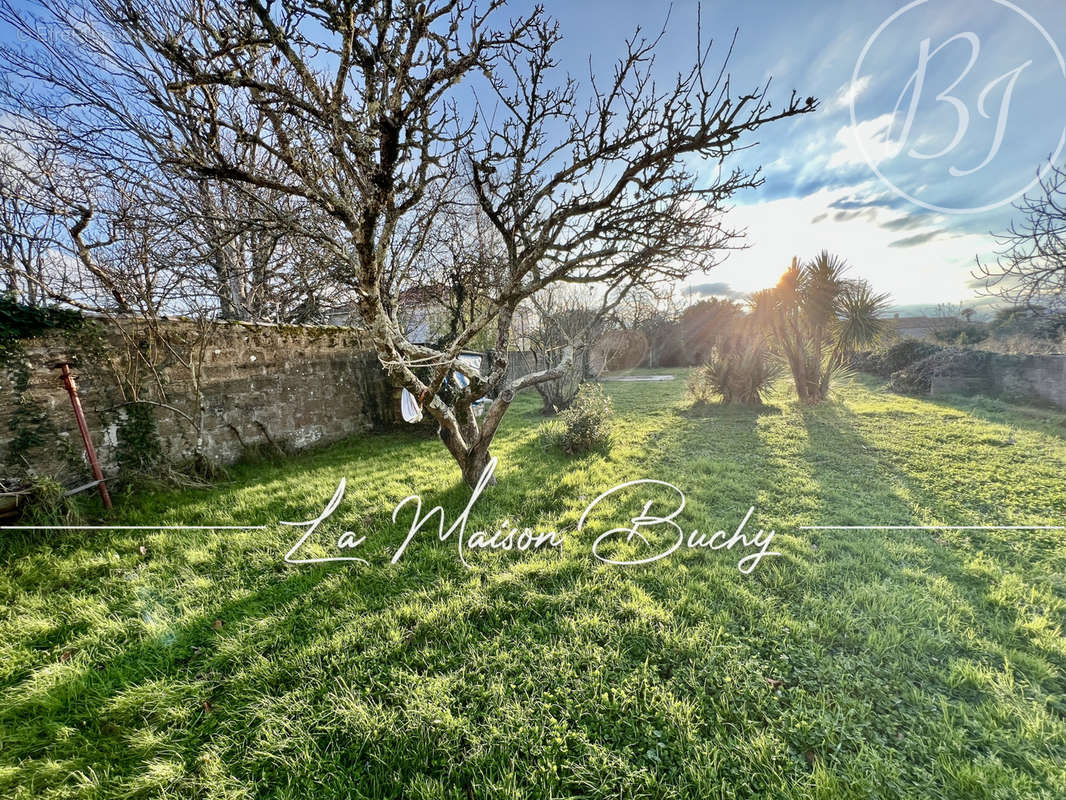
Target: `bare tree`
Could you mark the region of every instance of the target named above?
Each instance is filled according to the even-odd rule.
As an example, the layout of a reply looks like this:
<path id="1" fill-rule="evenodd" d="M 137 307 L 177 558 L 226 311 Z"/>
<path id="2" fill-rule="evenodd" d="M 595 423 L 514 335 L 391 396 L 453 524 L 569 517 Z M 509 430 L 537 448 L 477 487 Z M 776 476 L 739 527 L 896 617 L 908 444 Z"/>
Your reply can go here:
<path id="1" fill-rule="evenodd" d="M 205 152 L 201 142 L 182 126 L 190 118 L 212 132 L 210 142 L 236 163 L 268 175 L 283 171 L 273 154 L 253 140 L 240 140 L 223 122 L 238 116 L 255 129 L 267 124 L 261 112 L 222 92 L 212 92 L 206 102 L 190 106 L 183 97 L 159 95 L 164 64 L 120 34 L 111 15 L 121 9 L 104 4 L 41 2 L 35 13 L 0 4 L 0 18 L 18 34 L 0 47 L 4 79 L 0 84 L 0 170 L 4 184 L 17 184 L 19 202 L 32 211 L 3 226 L 11 239 L 52 253 L 47 282 L 23 265 L 19 283 L 33 283 L 35 298 L 129 311 L 134 309 L 125 280 L 143 285 L 146 268 L 152 272 L 155 295 L 150 304 L 171 313 L 186 313 L 194 306 L 221 318 L 278 322 L 319 321 L 330 307 L 348 300 L 330 275 L 335 263 L 321 243 L 334 235 L 337 222 L 318 207 L 291 193 L 220 181 L 175 166 L 175 156 L 186 151 Z M 122 252 L 134 250 L 151 255 L 151 263 L 121 264 Z M 136 14 L 135 6 L 122 3 L 122 13 Z M 103 268 L 110 257 L 114 270 L 107 275 Z"/>
<path id="2" fill-rule="evenodd" d="M 26 184 L 16 175 L 0 169 L 0 268 L 3 272 L 3 292 L 32 305 L 37 305 L 43 298 L 41 286 L 45 278 L 46 267 L 49 257 L 49 246 L 56 236 L 56 217 L 38 212 L 25 198 L 28 193 Z"/>
<path id="3" fill-rule="evenodd" d="M 558 28 L 539 8 L 505 21 L 500 12 L 504 0 L 443 0 L 351 3 L 253 0 L 247 3 L 90 0 L 63 5 L 43 2 L 55 23 L 68 26 L 84 58 L 101 64 L 82 80 L 17 61 L 19 73 L 92 107 L 116 129 L 112 148 L 128 147 L 150 165 L 190 180 L 209 180 L 247 196 L 266 217 L 279 196 L 313 211 L 310 224 L 287 211 L 273 217 L 289 231 L 322 244 L 329 276 L 354 294 L 371 343 L 394 381 L 412 392 L 440 426 L 440 436 L 471 485 L 479 479 L 490 459 L 490 444 L 517 391 L 563 374 L 574 361 L 573 348 L 564 348 L 554 365 L 503 384 L 514 313 L 521 303 L 555 282 L 599 286 L 599 313 L 608 313 L 634 285 L 650 285 L 711 267 L 735 235 L 722 224 L 723 205 L 737 189 L 759 184 L 757 174 L 723 170 L 702 181 L 688 163 L 695 156 L 722 164 L 761 125 L 814 110 L 813 97 L 771 109 L 766 86 L 735 95 L 725 68 L 707 71 L 709 48 L 698 43 L 694 67 L 662 88 L 652 80 L 656 39 L 633 38 L 606 84 L 592 78 L 584 91 L 567 75 L 555 81 Z M 469 185 L 503 258 L 484 298 L 435 346 L 409 341 L 396 316 L 397 298 L 415 271 L 428 237 L 454 210 L 453 198 Z M 490 331 L 495 359 L 484 373 L 458 358 L 483 331 Z M 455 371 L 469 378 L 465 389 L 442 396 L 441 388 Z M 479 421 L 471 406 L 492 394 L 492 403 Z M 157 127 L 148 130 L 137 119 L 148 108 Z M 249 146 L 269 158 L 240 158 Z M 95 147 L 106 147 L 108 136 L 96 134 Z"/>
<path id="4" fill-rule="evenodd" d="M 598 299 L 591 295 L 587 287 L 550 285 L 530 299 L 538 315 L 538 324 L 530 333 L 534 363 L 537 370 L 548 370 L 558 361 L 561 351 L 569 348 L 574 354 L 569 367 L 555 378 L 536 383 L 535 387 L 542 400 L 542 414 L 553 414 L 568 408 L 576 398 L 580 385 L 589 375 L 589 350 L 594 341 L 602 334 L 609 321 L 600 311 Z"/>
<path id="5" fill-rule="evenodd" d="M 677 366 L 682 359 L 682 346 L 679 319 L 681 313 L 673 284 L 667 284 L 661 291 L 639 290 L 631 292 L 616 316 L 625 328 L 642 332 L 647 343 L 646 367 Z"/>
<path id="6" fill-rule="evenodd" d="M 432 226 L 415 252 L 409 267 L 394 277 L 397 284 L 423 298 L 431 298 L 434 305 L 441 310 L 442 321 L 433 337 L 444 343 L 449 342 L 482 313 L 501 277 L 504 258 L 500 241 L 491 224 L 469 193 L 464 193 L 447 204 L 447 213 L 441 213 L 437 225 Z M 475 337 L 466 346 L 487 349 L 493 344 L 483 333 Z"/>
<path id="7" fill-rule="evenodd" d="M 601 313 L 614 308 L 633 287 L 674 280 L 713 266 L 736 235 L 722 225 L 723 202 L 740 188 L 758 184 L 757 177 L 735 169 L 703 184 L 685 164 L 685 156 L 698 155 L 721 162 L 737 148 L 739 137 L 769 122 L 814 109 L 815 100 L 798 101 L 794 95 L 781 111 L 772 112 L 764 90 L 733 97 L 724 65 L 711 82 L 705 76 L 709 50 L 697 45 L 697 58 L 691 70 L 661 90 L 652 79 L 653 54 L 660 39 L 632 38 L 605 86 L 590 77 L 591 91 L 583 103 L 574 78 L 553 84 L 554 48 L 561 37 L 556 23 L 536 15 L 525 40 L 504 45 L 488 76 L 496 96 L 498 117 L 486 120 L 483 145 L 471 159 L 473 184 L 481 206 L 498 231 L 507 256 L 505 278 L 496 297 L 497 354 L 505 353 L 511 315 L 517 302 L 554 283 L 603 286 Z M 488 444 L 515 392 L 527 385 L 559 377 L 573 364 L 574 348 L 565 348 L 556 366 L 521 378 L 499 392 L 479 429 L 458 416 L 457 443 L 448 444 L 469 479 L 488 458 Z M 505 373 L 507 362 L 498 356 L 485 383 L 491 386 Z"/>
<path id="8" fill-rule="evenodd" d="M 1066 307 L 1066 167 L 1053 166 L 1039 178 L 1040 190 L 1021 199 L 1014 206 L 1021 218 L 1013 220 L 1007 232 L 995 236 L 1000 249 L 994 263 L 982 263 L 979 258 L 974 278 L 984 283 L 982 294 L 999 298 L 1014 307 L 1045 311 L 1056 311 Z"/>

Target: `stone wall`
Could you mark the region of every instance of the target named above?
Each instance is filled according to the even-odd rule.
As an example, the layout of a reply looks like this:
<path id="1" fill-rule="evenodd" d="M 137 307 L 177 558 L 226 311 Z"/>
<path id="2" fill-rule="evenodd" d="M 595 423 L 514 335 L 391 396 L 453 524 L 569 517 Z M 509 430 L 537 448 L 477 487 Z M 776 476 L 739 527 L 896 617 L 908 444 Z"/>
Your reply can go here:
<path id="1" fill-rule="evenodd" d="M 981 365 L 964 372 L 953 370 L 945 372 L 933 372 L 931 388 L 931 394 L 953 393 L 970 394 L 998 394 L 1018 400 L 1038 400 L 1066 409 L 1066 355 L 1030 355 L 1026 356 L 988 353 L 982 361 Z"/>
<path id="2" fill-rule="evenodd" d="M 70 401 L 57 364 L 71 363 L 96 451 L 108 478 L 118 472 L 120 427 L 128 417 L 130 393 L 118 387 L 141 386 L 140 398 L 158 402 L 162 397 L 168 407 L 151 405 L 151 414 L 165 457 L 176 464 L 188 459 L 198 448 L 215 463 L 231 464 L 251 450 L 300 450 L 403 422 L 399 413 L 399 394 L 357 330 L 343 327 L 218 323 L 202 329 L 188 322 L 172 321 L 151 332 L 135 321 L 100 327 L 89 346 L 59 332 L 22 342 L 28 389 L 22 396 L 28 409 L 40 414 L 45 441 L 22 452 L 13 452 L 13 438 L 20 423 L 11 424 L 17 397 L 14 372 L 0 368 L 0 480 L 24 472 L 55 477 L 70 487 L 87 482 L 91 477 Z M 536 369 L 531 353 L 510 352 L 506 381 Z M 196 383 L 204 400 L 200 432 L 193 423 L 201 418 Z M 140 361 L 153 364 L 155 369 L 138 368 Z M 174 344 L 173 351 L 159 343 L 164 339 Z M 196 365 L 198 380 L 194 380 L 191 365 Z"/>
<path id="3" fill-rule="evenodd" d="M 223 464 L 233 462 L 252 447 L 300 449 L 323 444 L 394 422 L 391 384 L 358 332 L 349 328 L 254 325 L 238 323 L 216 324 L 207 329 L 195 329 L 190 323 L 172 322 L 160 329 L 168 337 L 194 346 L 176 351 L 194 356 L 186 365 L 134 326 L 104 327 L 95 352 L 77 348 L 59 333 L 23 342 L 29 386 L 24 398 L 43 413 L 54 432 L 55 445 L 43 444 L 26 453 L 11 453 L 11 417 L 15 410 L 14 373 L 0 370 L 0 460 L 0 477 L 13 471 L 9 459 L 22 459 L 34 473 L 54 475 L 67 484 L 90 480 L 69 398 L 55 363 L 72 360 L 88 424 L 107 476 L 117 470 L 118 428 L 126 413 L 114 368 L 129 374 L 137 369 L 136 348 L 160 369 L 140 371 L 132 382 L 146 387 L 144 397 L 159 398 L 154 376 L 159 375 L 168 404 L 175 408 L 151 407 L 163 451 L 175 462 L 191 455 L 197 442 L 196 429 L 184 416 L 197 420 L 200 414 L 190 363 L 200 363 L 199 382 L 203 399 L 202 450 L 209 458 Z"/>

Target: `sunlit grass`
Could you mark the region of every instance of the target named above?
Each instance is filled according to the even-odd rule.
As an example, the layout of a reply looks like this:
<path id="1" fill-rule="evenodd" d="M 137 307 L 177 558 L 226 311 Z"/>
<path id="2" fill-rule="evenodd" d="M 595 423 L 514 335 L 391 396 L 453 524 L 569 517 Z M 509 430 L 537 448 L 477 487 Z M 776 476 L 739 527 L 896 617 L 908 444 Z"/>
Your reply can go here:
<path id="1" fill-rule="evenodd" d="M 453 540 L 420 534 L 395 566 L 389 561 L 406 530 L 389 519 L 395 503 L 413 492 L 454 519 L 470 497 L 440 444 L 409 430 L 357 439 L 286 462 L 244 465 L 219 488 L 118 497 L 117 524 L 267 524 L 266 531 L 3 534 L 0 577 L 0 796 L 17 798 L 104 797 L 872 797 L 1066 797 L 1066 545 L 1061 531 L 804 532 L 798 526 L 817 524 L 1056 525 L 1066 520 L 1066 415 L 986 400 L 918 400 L 886 394 L 870 381 L 851 384 L 827 405 L 804 409 L 782 393 L 767 407 L 692 409 L 678 381 L 606 385 L 619 417 L 611 454 L 572 459 L 543 450 L 534 398 L 519 399 L 497 441 L 500 483 L 476 504 L 470 528 L 489 528 L 504 521 L 568 533 L 562 552 L 471 556 L 472 570 L 462 567 Z M 581 511 L 599 492 L 636 477 L 670 481 L 686 493 L 683 529 L 732 530 L 753 504 L 752 526 L 778 531 L 773 556 L 746 577 L 736 569 L 737 554 L 681 549 L 667 559 L 642 567 L 611 567 L 590 557 L 592 537 L 572 531 Z M 308 552 L 324 556 L 342 529 L 367 533 L 361 554 L 372 564 L 288 568 L 281 559 L 299 534 L 275 523 L 317 515 L 344 476 L 347 500 Z"/>

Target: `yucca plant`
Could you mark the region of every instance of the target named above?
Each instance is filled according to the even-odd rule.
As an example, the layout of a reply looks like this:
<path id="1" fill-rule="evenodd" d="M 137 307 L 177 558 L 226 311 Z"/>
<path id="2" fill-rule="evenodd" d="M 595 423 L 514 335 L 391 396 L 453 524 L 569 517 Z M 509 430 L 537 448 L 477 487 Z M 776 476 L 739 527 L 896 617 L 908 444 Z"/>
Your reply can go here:
<path id="1" fill-rule="evenodd" d="M 713 397 L 720 397 L 723 402 L 732 404 L 759 405 L 782 373 L 780 360 L 769 351 L 765 338 L 753 323 L 753 317 L 738 317 L 733 322 L 731 332 L 721 337 L 715 345 L 706 361 L 696 372 L 690 385 L 690 390 L 697 400 L 708 401 Z"/>
<path id="2" fill-rule="evenodd" d="M 888 295 L 875 293 L 865 281 L 845 278 L 847 264 L 838 257 L 823 251 L 811 261 L 802 266 L 796 258 L 775 287 L 755 293 L 751 299 L 753 320 L 764 331 L 771 346 L 788 365 L 800 399 L 805 402 L 817 402 L 827 398 L 831 381 L 845 370 L 851 355 L 857 348 L 876 340 L 885 324 L 881 317 L 887 305 Z"/>
<path id="3" fill-rule="evenodd" d="M 720 397 L 723 402 L 730 404 L 761 405 L 766 395 L 781 374 L 780 366 L 762 345 L 750 343 L 739 347 L 715 347 L 709 359 L 696 372 L 691 385 L 692 392 L 697 400 L 708 401 L 713 397 Z"/>

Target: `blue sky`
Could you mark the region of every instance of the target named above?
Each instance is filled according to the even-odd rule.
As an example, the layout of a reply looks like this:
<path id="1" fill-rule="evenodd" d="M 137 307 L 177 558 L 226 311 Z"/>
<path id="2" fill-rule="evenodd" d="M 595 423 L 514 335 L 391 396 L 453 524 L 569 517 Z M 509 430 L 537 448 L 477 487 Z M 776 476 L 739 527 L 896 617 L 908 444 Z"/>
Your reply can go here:
<path id="1" fill-rule="evenodd" d="M 817 113 L 763 129 L 758 146 L 741 157 L 763 166 L 764 186 L 737 196 L 731 219 L 748 231 L 748 248 L 694 283 L 723 283 L 742 293 L 774 283 L 794 254 L 805 258 L 826 247 L 847 259 L 854 271 L 902 304 L 952 302 L 974 298 L 970 274 L 977 256 L 995 251 L 989 232 L 1004 230 L 1014 213 L 1009 204 L 977 213 L 948 213 L 994 205 L 1024 189 L 1061 143 L 1066 126 L 1066 79 L 1053 44 L 1066 48 L 1066 4 L 1059 0 L 1013 0 L 1017 11 L 995 0 L 925 0 L 888 23 L 867 50 L 854 85 L 851 78 L 866 44 L 887 20 L 909 4 L 904 0 L 807 0 L 803 2 L 711 0 L 702 4 L 704 36 L 713 36 L 721 55 L 737 27 L 739 38 L 730 69 L 736 88 L 754 87 L 772 76 L 771 95 L 785 101 L 793 88 L 822 100 Z M 681 0 L 672 4 L 623 0 L 607 3 L 546 1 L 546 9 L 559 20 L 566 38 L 559 52 L 566 67 L 579 76 L 587 75 L 589 58 L 597 71 L 607 70 L 636 25 L 657 33 L 670 11 L 669 26 L 657 67 L 665 77 L 692 62 L 698 3 Z M 918 72 L 922 41 L 927 39 L 929 54 L 906 143 L 898 142 L 916 91 L 907 81 Z M 850 97 L 854 96 L 856 126 L 852 126 Z"/>
<path id="2" fill-rule="evenodd" d="M 705 0 L 702 5 L 704 39 L 714 38 L 711 62 L 717 65 L 738 28 L 738 40 L 729 69 L 736 91 L 755 89 L 771 77 L 770 97 L 783 104 L 793 89 L 822 101 L 818 112 L 767 127 L 749 141 L 758 145 L 736 156 L 745 166 L 761 166 L 765 184 L 736 196 L 729 222 L 747 232 L 747 247 L 707 274 L 692 278 L 690 286 L 717 284 L 722 292 L 744 293 L 773 284 L 795 255 L 805 258 L 827 248 L 851 263 L 853 275 L 865 278 L 901 305 L 975 300 L 971 275 L 977 255 L 987 259 L 996 249 L 990 232 L 1005 230 L 1015 212 L 1005 201 L 1023 189 L 1066 139 L 1066 64 L 1057 48 L 1066 48 L 1066 2 L 1059 0 L 802 0 Z M 670 18 L 655 68 L 663 80 L 689 68 L 696 53 L 697 0 L 543 0 L 547 12 L 559 20 L 564 38 L 557 51 L 563 68 L 587 84 L 588 69 L 607 74 L 637 26 L 654 36 Z M 914 87 L 924 40 L 929 52 L 921 93 Z M 510 13 L 526 10 L 527 0 L 511 0 Z M 1000 204 L 976 213 L 952 212 Z M 1066 148 L 1056 160 L 1066 164 Z"/>

